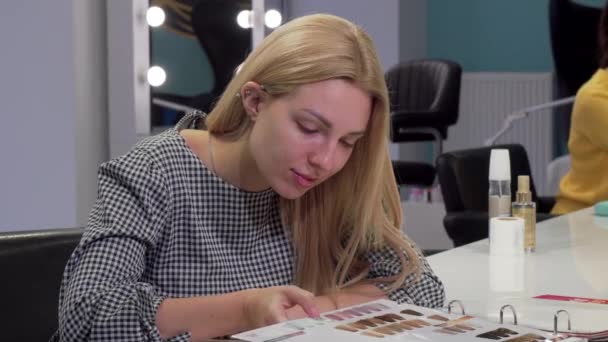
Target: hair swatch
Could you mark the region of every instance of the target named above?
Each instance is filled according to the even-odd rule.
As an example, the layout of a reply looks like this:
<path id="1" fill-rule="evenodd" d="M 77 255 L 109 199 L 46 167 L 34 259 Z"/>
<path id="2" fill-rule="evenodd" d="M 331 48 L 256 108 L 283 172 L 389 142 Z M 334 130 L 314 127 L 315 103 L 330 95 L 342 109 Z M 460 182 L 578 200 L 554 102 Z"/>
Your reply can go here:
<path id="1" fill-rule="evenodd" d="M 369 319 L 363 319 L 356 322 L 363 325 L 364 325 L 368 327 L 376 327 L 378 324 Z M 382 324 L 383 324 L 383 322 L 379 323 Z"/>
<path id="2" fill-rule="evenodd" d="M 475 330 L 476 329 L 472 327 L 464 324 L 457 324 L 453 326 L 455 327 L 466 330 L 471 331 Z"/>
<path id="3" fill-rule="evenodd" d="M 396 323 L 394 323 L 387 326 L 390 330 L 391 329 L 396 332 L 401 333 L 405 331 L 410 330 L 400 325 L 402 324 Z"/>
<path id="4" fill-rule="evenodd" d="M 423 314 L 419 312 L 409 309 L 404 309 L 406 310 L 402 310 L 401 313 L 416 316 L 423 316 Z"/>
<path id="5" fill-rule="evenodd" d="M 444 329 L 455 332 L 456 333 L 463 333 L 467 331 L 465 330 L 459 329 L 455 327 L 451 326 L 453 327 L 444 327 Z"/>
<path id="6" fill-rule="evenodd" d="M 384 335 L 379 333 L 377 333 L 373 331 L 366 331 L 361 334 L 363 335 L 373 337 L 384 338 Z"/>
<path id="7" fill-rule="evenodd" d="M 488 339 L 497 340 L 507 337 L 509 337 L 512 335 L 516 335 L 519 333 L 512 330 L 504 328 L 499 328 L 488 332 L 477 335 L 477 337 Z"/>
<path id="8" fill-rule="evenodd" d="M 359 329 L 364 330 L 368 328 L 369 327 L 365 324 L 358 322 L 352 322 L 347 325 L 356 329 Z"/>
<path id="9" fill-rule="evenodd" d="M 328 314 L 323 316 L 326 318 L 327 318 L 338 321 L 342 321 L 344 319 L 341 316 L 333 314 Z"/>
<path id="10" fill-rule="evenodd" d="M 427 318 L 435 320 L 440 321 L 446 322 L 450 320 L 449 319 L 445 317 L 437 315 L 430 315 L 432 316 L 428 316 Z"/>
<path id="11" fill-rule="evenodd" d="M 394 335 L 395 333 L 390 329 L 386 327 L 378 327 L 380 328 L 375 328 L 373 331 L 381 333 L 387 335 Z"/>
<path id="12" fill-rule="evenodd" d="M 444 334 L 452 335 L 456 335 L 457 334 L 453 332 L 445 329 L 437 329 L 432 331 Z"/>
<path id="13" fill-rule="evenodd" d="M 351 326 L 345 325 L 338 325 L 334 327 L 337 329 L 338 329 L 351 332 L 357 332 L 358 330 L 358 329 Z"/>

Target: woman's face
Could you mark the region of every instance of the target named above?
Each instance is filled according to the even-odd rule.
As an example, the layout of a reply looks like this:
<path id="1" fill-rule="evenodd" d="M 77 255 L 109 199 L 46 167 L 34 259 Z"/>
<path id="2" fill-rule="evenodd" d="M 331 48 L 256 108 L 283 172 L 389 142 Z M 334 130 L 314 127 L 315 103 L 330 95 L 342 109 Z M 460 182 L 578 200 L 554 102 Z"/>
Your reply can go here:
<path id="1" fill-rule="evenodd" d="M 308 190 L 324 181 L 342 169 L 349 158 L 358 139 L 364 135 L 371 114 L 372 104 L 370 95 L 357 86 L 346 80 L 334 79 L 300 86 L 290 95 L 271 100 L 269 96 L 261 91 L 259 102 L 253 104 L 245 101 L 247 111 L 254 122 L 251 132 L 249 143 L 250 151 L 262 177 L 277 193 L 285 198 L 292 199 L 300 197 Z"/>

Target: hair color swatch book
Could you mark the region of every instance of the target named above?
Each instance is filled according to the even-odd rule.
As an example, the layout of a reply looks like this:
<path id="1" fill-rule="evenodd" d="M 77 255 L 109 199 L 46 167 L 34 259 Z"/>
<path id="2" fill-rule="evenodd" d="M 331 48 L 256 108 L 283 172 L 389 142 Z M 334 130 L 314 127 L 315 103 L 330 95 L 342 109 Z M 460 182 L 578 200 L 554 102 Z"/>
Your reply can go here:
<path id="1" fill-rule="evenodd" d="M 517 311 L 524 316 L 526 325 L 540 329 L 552 329 L 552 322 L 546 319 L 547 315 L 558 310 L 564 310 L 569 314 L 563 316 L 559 326 L 561 331 L 566 328 L 566 317 L 572 318 L 572 330 L 567 332 L 568 335 L 573 336 L 583 337 L 593 341 L 608 341 L 608 299 L 577 297 L 547 294 L 534 296 L 531 300 L 523 300 L 521 304 L 516 301 L 512 301 L 514 306 L 522 309 Z"/>
<path id="2" fill-rule="evenodd" d="M 502 325 L 471 316 L 448 314 L 442 311 L 429 309 L 407 304 L 400 304 L 387 300 L 380 300 L 325 313 L 318 319 L 305 318 L 281 323 L 232 336 L 232 338 L 253 342 L 276 342 L 280 341 L 299 342 L 315 342 L 331 340 L 332 342 L 353 341 L 424 341 L 453 342 L 478 341 L 527 342 L 538 341 L 587 341 L 580 338 L 567 338 L 561 335 L 555 336 L 546 332 L 525 327 L 510 325 Z"/>

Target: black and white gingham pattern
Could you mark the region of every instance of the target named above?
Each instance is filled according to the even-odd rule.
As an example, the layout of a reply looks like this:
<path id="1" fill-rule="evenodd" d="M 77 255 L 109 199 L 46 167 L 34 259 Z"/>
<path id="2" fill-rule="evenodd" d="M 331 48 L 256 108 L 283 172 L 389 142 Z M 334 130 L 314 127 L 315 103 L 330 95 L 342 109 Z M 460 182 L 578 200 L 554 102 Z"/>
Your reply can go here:
<path id="1" fill-rule="evenodd" d="M 167 297 L 183 297 L 220 294 L 249 288 L 291 284 L 294 257 L 290 234 L 281 226 L 277 195 L 271 190 L 255 193 L 243 191 L 213 175 L 185 144 L 178 131 L 201 117 L 202 113 L 194 113 L 187 116 L 173 129 L 143 141 L 126 155 L 103 164 L 99 169 L 98 199 L 92 211 L 83 238 L 67 264 L 60 293 L 59 330 L 53 339 L 64 341 L 161 341 L 155 325 L 155 313 L 161 301 Z M 444 296 L 443 286 L 425 262 L 422 276 L 419 282 L 390 293 L 389 297 L 394 300 L 433 307 L 443 306 Z M 399 261 L 391 250 L 370 254 L 371 267 L 370 278 L 398 273 Z M 189 337 L 185 334 L 171 340 L 184 341 Z"/>

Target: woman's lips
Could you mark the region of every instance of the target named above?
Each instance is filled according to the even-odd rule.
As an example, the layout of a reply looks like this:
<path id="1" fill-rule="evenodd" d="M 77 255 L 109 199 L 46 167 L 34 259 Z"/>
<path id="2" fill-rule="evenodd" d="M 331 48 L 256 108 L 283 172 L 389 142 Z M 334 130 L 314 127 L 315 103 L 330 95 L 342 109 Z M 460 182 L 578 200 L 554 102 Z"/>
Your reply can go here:
<path id="1" fill-rule="evenodd" d="M 296 183 L 303 187 L 309 187 L 314 184 L 314 183 L 316 179 L 306 175 L 299 173 L 296 171 L 292 169 L 291 171 L 293 172 Z"/>

